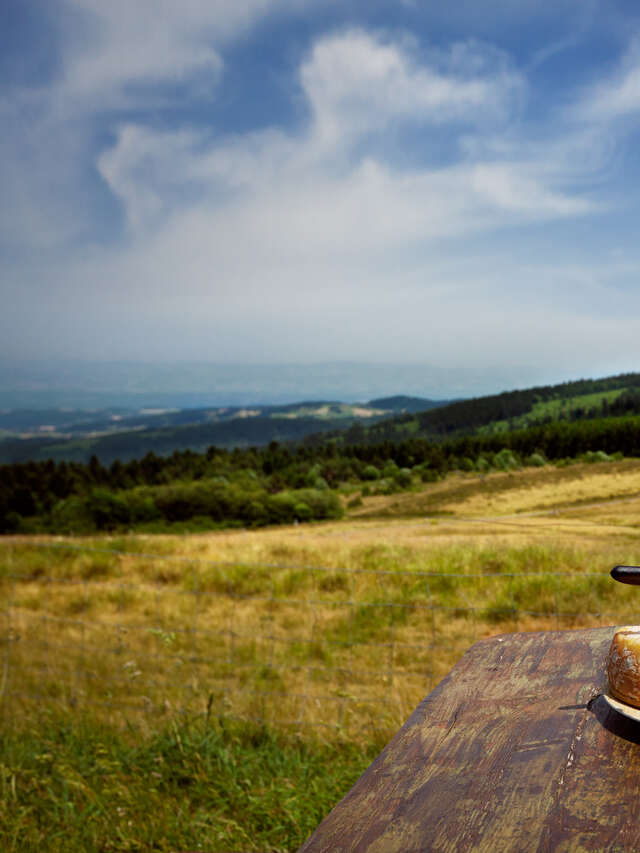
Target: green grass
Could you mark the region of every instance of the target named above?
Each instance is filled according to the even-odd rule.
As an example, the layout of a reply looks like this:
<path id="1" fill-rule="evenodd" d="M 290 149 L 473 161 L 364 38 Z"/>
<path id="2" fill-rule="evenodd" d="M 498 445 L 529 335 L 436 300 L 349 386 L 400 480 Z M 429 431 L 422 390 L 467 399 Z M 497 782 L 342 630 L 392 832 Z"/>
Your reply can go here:
<path id="1" fill-rule="evenodd" d="M 564 398 L 557 398 L 535 403 L 529 412 L 509 420 L 497 420 L 479 428 L 476 432 L 480 435 L 490 435 L 526 427 L 529 423 L 549 416 L 554 420 L 563 420 L 571 410 L 577 407 L 581 407 L 588 411 L 599 411 L 604 398 L 610 403 L 628 389 L 621 388 L 610 391 L 593 393 Z"/>
<path id="2" fill-rule="evenodd" d="M 555 418 L 561 417 L 565 411 L 578 407 L 581 407 L 588 411 L 600 410 L 603 398 L 609 403 L 616 399 L 624 392 L 629 389 L 623 388 L 617 389 L 605 392 L 598 392 L 570 397 L 564 399 L 560 398 L 536 403 L 532 408 L 531 414 L 534 418 L 543 417 L 549 415 Z"/>
<path id="3" fill-rule="evenodd" d="M 0 732 L 0 845 L 3 851 L 155 851 L 188 850 L 217 851 L 288 851 L 297 849 L 377 754 L 383 744 L 374 742 L 363 748 L 347 743 L 323 743 L 308 737 L 288 736 L 251 724 L 217 720 L 175 724 L 141 741 L 134 730 L 121 732 L 86 717 L 43 715 L 26 727 L 14 728 L 6 724 Z"/>
<path id="4" fill-rule="evenodd" d="M 352 522 L 180 538 L 123 536 L 58 539 L 45 548 L 28 539 L 7 540 L 0 552 L 0 593 L 4 595 L 7 631 L 0 650 L 8 664 L 0 715 L 0 850 L 16 851 L 262 851 L 295 850 L 350 787 L 415 705 L 450 669 L 475 639 L 510 630 L 545 630 L 630 622 L 637 619 L 637 590 L 610 581 L 611 564 L 640 562 L 637 488 L 629 492 L 638 463 L 611 463 L 611 495 L 634 495 L 633 500 L 548 517 L 473 521 Z M 587 465 L 560 472 L 552 470 L 488 476 L 482 487 L 492 500 L 508 489 L 526 485 L 534 505 L 551 489 L 561 507 L 574 487 L 588 485 L 595 473 Z M 438 484 L 440 500 L 466 507 L 475 477 Z"/>

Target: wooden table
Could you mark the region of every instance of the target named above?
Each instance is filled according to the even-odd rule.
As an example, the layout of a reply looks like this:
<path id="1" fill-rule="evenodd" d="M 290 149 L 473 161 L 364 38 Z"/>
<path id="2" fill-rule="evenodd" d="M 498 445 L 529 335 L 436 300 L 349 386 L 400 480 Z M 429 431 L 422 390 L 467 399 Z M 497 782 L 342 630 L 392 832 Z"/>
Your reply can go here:
<path id="1" fill-rule="evenodd" d="M 491 638 L 475 644 L 437 687 L 420 704 L 404 726 L 299 851 L 368 851 L 372 853 L 411 853 L 415 851 L 640 851 L 640 726 L 613 712 L 600 695 L 606 687 L 604 664 L 614 628 L 515 634 Z"/>

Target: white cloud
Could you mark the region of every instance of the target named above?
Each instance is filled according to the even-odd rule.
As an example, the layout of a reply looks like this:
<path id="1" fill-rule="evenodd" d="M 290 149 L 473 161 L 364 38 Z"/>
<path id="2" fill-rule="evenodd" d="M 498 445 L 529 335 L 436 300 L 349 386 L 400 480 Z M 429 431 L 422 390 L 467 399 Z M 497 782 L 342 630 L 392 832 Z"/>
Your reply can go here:
<path id="1" fill-rule="evenodd" d="M 82 49 L 78 48 L 67 58 L 62 87 L 63 98 L 73 101 L 78 98 L 83 99 L 85 108 L 87 98 L 100 98 L 92 107 L 97 110 L 123 105 L 134 86 L 189 80 L 192 76 L 207 73 L 215 80 L 222 66 L 222 60 L 213 46 L 205 23 L 200 31 L 189 26 L 188 16 L 175 15 L 180 7 L 173 5 L 174 14 L 168 14 L 166 9 L 151 9 L 149 3 L 104 3 L 98 4 L 83 2 L 81 6 L 90 7 L 98 20 L 94 23 L 98 34 Z"/>
<path id="2" fill-rule="evenodd" d="M 607 77 L 592 86 L 585 94 L 576 111 L 578 116 L 590 121 L 610 121 L 617 118 L 640 112 L 640 40 L 635 40 L 618 67 Z"/>
<path id="3" fill-rule="evenodd" d="M 587 200 L 557 192 L 547 187 L 543 179 L 544 168 L 536 168 L 535 164 L 486 163 L 477 165 L 471 169 L 469 177 L 474 192 L 484 199 L 488 207 L 493 207 L 506 213 L 510 212 L 534 219 L 544 219 L 585 214 L 594 209 L 593 205 Z"/>
<path id="4" fill-rule="evenodd" d="M 125 207 L 127 220 L 132 227 L 157 227 L 162 214 L 176 220 L 183 208 L 198 205 L 199 216 L 210 210 L 223 221 L 215 223 L 215 234 L 231 232 L 224 245 L 233 244 L 233 235 L 246 234 L 251 246 L 278 246 L 280 255 L 331 252 L 341 256 L 364 251 L 380 252 L 414 243 L 529 219 L 552 218 L 585 213 L 590 203 L 555 189 L 547 152 L 538 162 L 533 155 L 519 160 L 513 150 L 501 159 L 470 158 L 453 166 L 399 169 L 357 147 L 375 130 L 379 144 L 389 121 L 400 120 L 432 124 L 487 122 L 492 115 L 501 119 L 523 86 L 517 75 L 505 69 L 504 58 L 476 45 L 458 45 L 431 65 L 419 65 L 400 44 L 381 41 L 365 33 L 352 31 L 321 38 L 300 70 L 311 113 L 309 126 L 287 134 L 274 128 L 210 143 L 202 132 L 159 132 L 131 124 L 120 128 L 115 146 L 101 154 L 97 168 Z M 345 157 L 345 146 L 358 152 Z"/>
<path id="5" fill-rule="evenodd" d="M 145 123 L 144 111 L 112 127 L 113 140 L 94 157 L 96 175 L 123 210 L 128 232 L 118 245 L 70 251 L 68 258 L 30 268 L 18 282 L 9 333 L 32 312 L 42 340 L 61 328 L 78 349 L 101 356 L 100 347 L 126 356 L 249 359 L 324 358 L 329 350 L 337 358 L 428 358 L 433 351 L 452 364 L 506 358 L 520 344 L 536 352 L 531 320 L 566 330 L 560 343 L 546 348 L 544 358 L 564 357 L 594 325 L 585 316 L 576 320 L 571 304 L 586 293 L 583 281 L 570 285 L 566 309 L 554 312 L 560 273 L 549 272 L 550 291 L 535 304 L 517 304 L 519 295 L 537 290 L 540 265 L 528 267 L 516 256 L 480 265 L 477 235 L 509 255 L 509 228 L 570 220 L 598 208 L 579 191 L 583 175 L 599 171 L 606 145 L 582 141 L 572 128 L 535 136 L 519 122 L 528 85 L 499 50 L 472 41 L 421 53 L 413 41 L 350 29 L 316 39 L 294 80 L 308 109 L 306 123 L 232 135 L 180 125 L 162 131 Z M 26 169 L 20 229 L 28 227 L 30 206 L 52 220 L 51 228 L 33 218 L 51 245 L 79 232 L 88 218 L 74 181 L 74 158 L 81 162 L 95 113 L 139 100 L 139 86 L 152 82 L 218 80 L 225 42 L 274 4 L 168 3 L 110 4 L 77 0 L 78 6 L 94 14 L 101 41 L 70 52 L 58 91 L 74 109 L 73 121 L 57 121 L 52 111 L 38 127 L 26 161 L 42 167 L 31 187 Z M 446 157 L 420 157 L 436 133 L 446 142 Z M 60 185 L 50 197 L 37 197 L 59 160 Z M 390 138 L 413 135 L 403 159 L 391 156 Z M 608 304 L 598 286 L 589 291 L 590 304 Z M 48 291 L 33 285 L 46 276 Z M 15 163 L 21 152 L 12 149 L 8 162 Z M 11 197 L 21 197 L 17 180 Z"/>
<path id="6" fill-rule="evenodd" d="M 99 155 L 97 166 L 99 172 L 111 190 L 123 204 L 129 226 L 134 229 L 156 223 L 167 211 L 172 195 L 188 191 L 188 168 L 198 141 L 198 135 L 192 131 L 164 132 L 153 132 L 143 127 L 129 124 L 119 129 L 116 145 Z"/>
<path id="7" fill-rule="evenodd" d="M 524 89 L 523 78 L 507 66 L 504 56 L 495 50 L 472 43 L 458 44 L 433 67 L 418 62 L 404 45 L 382 40 L 362 31 L 349 31 L 318 40 L 300 71 L 301 83 L 312 110 L 315 133 L 323 144 L 332 146 L 349 141 L 351 136 L 380 130 L 393 121 L 434 124 L 457 122 L 468 124 L 502 116 Z"/>
<path id="8" fill-rule="evenodd" d="M 92 111 L 154 104 L 149 86 L 167 83 L 189 84 L 192 92 L 213 96 L 223 65 L 220 49 L 229 41 L 251 28 L 261 18 L 280 9 L 300 5 L 301 0 L 244 0 L 234 3 L 222 0 L 139 0 L 69 0 L 69 6 L 78 16 L 76 36 L 66 45 L 63 76 L 58 85 L 59 109 L 88 109 Z"/>
<path id="9" fill-rule="evenodd" d="M 133 154 L 142 148 L 123 131 L 119 136 L 118 163 L 112 161 L 117 152 L 104 151 L 95 164 L 89 161 L 97 133 L 108 134 L 117 129 L 110 125 L 112 111 L 126 109 L 139 116 L 169 105 L 167 84 L 180 84 L 179 98 L 213 98 L 223 69 L 221 52 L 229 41 L 242 35 L 267 15 L 303 6 L 303 0 L 244 0 L 239 4 L 220 0 L 135 0 L 56 0 L 62 41 L 57 47 L 61 58 L 54 78 L 38 88 L 8 88 L 0 98 L 0 123 L 11 131 L 0 137 L 0 182 L 4 191 L 0 216 L 0 243 L 14 251 L 55 248 L 100 233 L 107 205 L 98 196 L 98 176 L 102 177 L 116 197 L 126 205 L 128 221 L 137 226 L 158 217 L 171 199 L 165 189 L 177 187 L 165 178 L 170 168 L 170 149 L 154 175 L 142 180 L 127 179 L 127 170 L 144 169 Z M 134 131 L 148 149 L 166 149 L 168 139 L 153 142 L 152 135 L 141 126 Z M 194 136 L 189 131 L 177 134 L 171 145 L 188 149 L 187 143 L 175 141 Z M 135 185 L 138 198 L 127 195 L 127 187 Z M 149 151 L 145 155 L 149 166 L 155 155 Z"/>

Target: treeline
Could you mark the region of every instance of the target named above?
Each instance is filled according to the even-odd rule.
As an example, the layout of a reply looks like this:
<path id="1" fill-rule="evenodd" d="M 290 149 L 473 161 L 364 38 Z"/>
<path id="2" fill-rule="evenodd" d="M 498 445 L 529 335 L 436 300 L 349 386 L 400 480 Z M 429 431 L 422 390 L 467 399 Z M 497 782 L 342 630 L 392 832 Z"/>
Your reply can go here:
<path id="1" fill-rule="evenodd" d="M 151 530 L 163 525 L 194 521 L 217 526 L 254 526 L 341 517 L 342 507 L 336 489 L 347 484 L 361 488 L 361 494 L 388 493 L 438 479 L 451 470 L 481 471 L 576 458 L 605 459 L 614 454 L 640 457 L 640 417 L 626 416 L 570 422 L 557 422 L 492 436 L 469 435 L 436 443 L 418 438 L 395 443 L 340 445 L 334 442 L 291 448 L 272 442 L 268 447 L 229 451 L 212 446 L 204 455 L 185 450 L 165 458 L 149 453 L 141 459 L 102 465 L 95 456 L 88 465 L 49 461 L 0 466 L 0 532 L 33 531 L 81 532 L 146 526 Z"/>
<path id="2" fill-rule="evenodd" d="M 203 454 L 212 445 L 225 448 L 263 446 L 270 441 L 303 443 L 314 449 L 330 440 L 344 446 L 376 445 L 388 442 L 398 443 L 417 437 L 440 442 L 475 433 L 545 425 L 559 419 L 570 421 L 640 413 L 640 374 L 632 373 L 595 380 L 591 379 L 514 391 L 441 405 L 433 401 L 404 397 L 383 398 L 370 403 L 391 408 L 407 408 L 407 413 L 392 418 L 372 417 L 365 425 L 361 420 L 339 415 L 340 405 L 328 404 L 330 416 L 325 419 L 304 415 L 304 406 L 314 407 L 315 403 L 294 404 L 289 407 L 264 407 L 270 414 L 211 422 L 181 424 L 199 413 L 183 412 L 160 416 L 163 428 L 140 428 L 146 423 L 157 423 L 159 419 L 129 418 L 131 430 L 95 436 L 80 436 L 67 439 L 42 436 L 27 439 L 11 438 L 0 440 L 0 461 L 7 464 L 49 459 L 85 462 L 94 454 L 106 465 L 138 459 L 150 452 L 162 456 L 189 449 Z M 601 399 L 582 401 L 575 398 L 603 394 Z M 287 417 L 288 410 L 302 412 L 298 417 Z M 544 407 L 552 401 L 560 401 L 563 406 Z M 620 393 L 616 399 L 607 399 L 613 390 Z M 416 406 L 423 406 L 425 410 L 416 413 Z"/>
<path id="3" fill-rule="evenodd" d="M 344 440 L 348 443 L 365 442 L 375 444 L 387 440 L 401 440 L 413 434 L 424 438 L 442 440 L 462 434 L 470 434 L 492 423 L 511 420 L 531 414 L 536 404 L 600 393 L 604 394 L 620 389 L 625 389 L 618 399 L 608 402 L 604 397 L 599 406 L 590 410 L 578 405 L 567 411 L 566 418 L 572 420 L 630 413 L 640 413 L 640 373 L 629 373 L 597 380 L 591 379 L 505 392 L 499 394 L 459 401 L 416 414 L 406 414 L 374 424 L 366 429 L 358 424 L 348 430 Z M 539 425 L 555 420 L 550 416 L 536 419 L 532 418 L 532 425 Z"/>
<path id="4" fill-rule="evenodd" d="M 280 442 L 301 440 L 306 435 L 327 430 L 335 430 L 349 421 L 343 418 L 324 421 L 313 417 L 277 418 L 256 416 L 251 418 L 237 418 L 226 421 L 169 428 L 123 431 L 92 438 L 56 439 L 41 437 L 28 439 L 11 438 L 0 441 L 0 458 L 9 463 L 27 462 L 33 459 L 45 461 L 49 459 L 85 461 L 95 454 L 103 463 L 109 464 L 117 460 L 124 461 L 134 460 L 151 452 L 157 455 L 171 454 L 176 450 L 191 450 L 205 452 L 209 446 L 248 446 L 266 444 L 272 440 Z"/>
<path id="5" fill-rule="evenodd" d="M 238 525 L 255 526 L 341 517 L 343 509 L 337 496 L 315 467 L 303 463 L 285 477 L 280 472 L 290 467 L 290 453 L 275 442 L 264 451 L 227 451 L 211 447 L 205 455 L 184 451 L 165 458 L 149 453 L 140 460 L 103 466 L 94 455 L 88 464 L 49 461 L 0 466 L 0 532 L 48 530 L 63 532 L 85 532 L 167 524 L 197 520 L 220 526 Z"/>
<path id="6" fill-rule="evenodd" d="M 617 453 L 627 456 L 640 456 L 640 417 L 613 417 L 569 422 L 557 422 L 490 436 L 465 436 L 439 445 L 445 454 L 471 456 L 508 449 L 522 457 L 535 452 L 552 461 L 576 458 L 586 453 L 601 452 L 611 455 Z"/>

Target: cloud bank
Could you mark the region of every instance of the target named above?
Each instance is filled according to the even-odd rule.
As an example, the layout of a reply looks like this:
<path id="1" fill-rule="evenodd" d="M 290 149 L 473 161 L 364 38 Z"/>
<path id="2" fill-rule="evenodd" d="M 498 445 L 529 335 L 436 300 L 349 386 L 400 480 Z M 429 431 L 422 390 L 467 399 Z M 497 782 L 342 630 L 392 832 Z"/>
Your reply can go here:
<path id="1" fill-rule="evenodd" d="M 639 258 L 627 224 L 633 202 L 625 182 L 625 144 L 640 106 L 640 55 L 633 40 L 613 48 L 605 74 L 585 64 L 579 81 L 568 80 L 558 95 L 546 69 L 589 37 L 572 25 L 575 6 L 567 4 L 567 33 L 552 46 L 533 42 L 525 62 L 512 39 L 479 37 L 471 24 L 453 37 L 403 26 L 397 19 L 382 27 L 363 12 L 343 21 L 332 3 L 270 2 L 101 3 L 77 0 L 60 5 L 66 20 L 55 71 L 39 85 L 4 87 L 0 116 L 14 131 L 0 143 L 0 177 L 6 190 L 0 221 L 5 306 L 2 332 L 7 357 L 73 357 L 234 361 L 427 361 L 441 365 L 538 364 L 588 372 L 624 367 L 617 341 L 628 342 L 627 362 L 640 354 L 630 327 L 638 301 L 634 284 Z M 271 120 L 252 110 L 257 94 L 279 99 Z"/>

